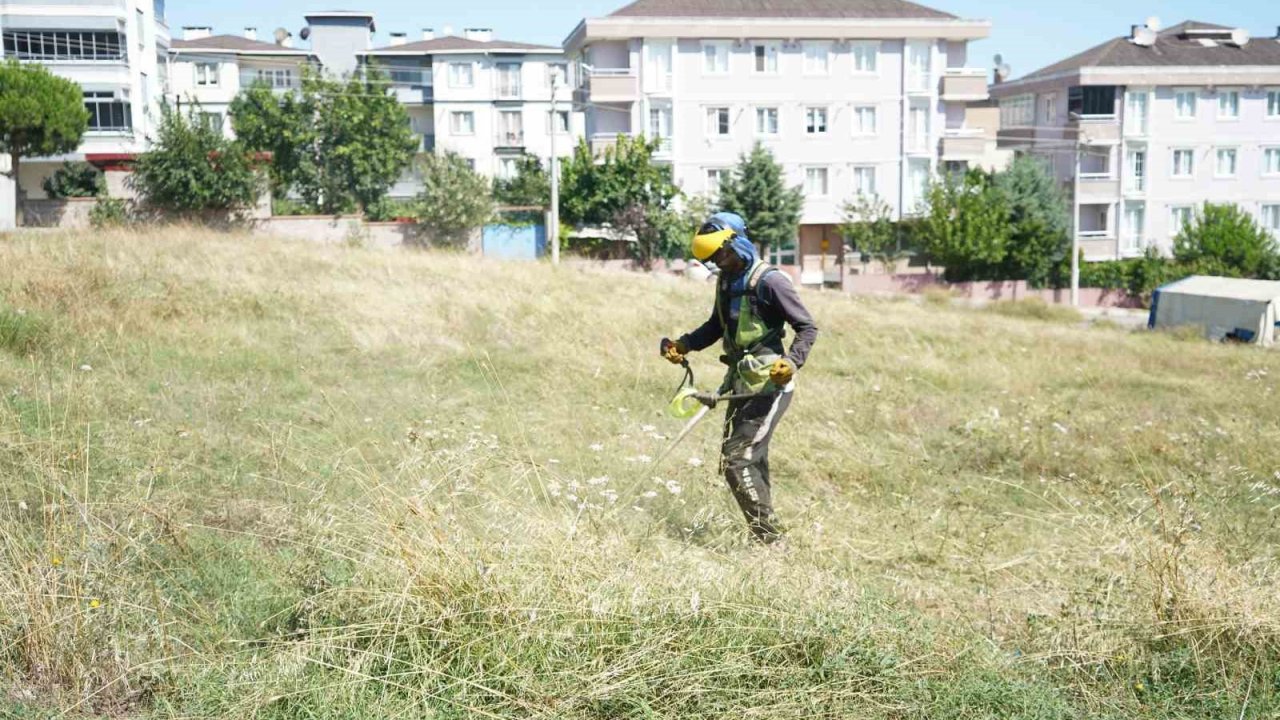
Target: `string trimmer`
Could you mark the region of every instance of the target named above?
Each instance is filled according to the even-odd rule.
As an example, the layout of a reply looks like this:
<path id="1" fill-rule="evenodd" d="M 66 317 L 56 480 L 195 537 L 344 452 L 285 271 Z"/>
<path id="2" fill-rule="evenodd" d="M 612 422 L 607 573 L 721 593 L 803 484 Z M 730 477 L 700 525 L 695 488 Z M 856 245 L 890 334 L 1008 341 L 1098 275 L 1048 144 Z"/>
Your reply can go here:
<path id="1" fill-rule="evenodd" d="M 656 457 L 650 467 L 655 467 L 673 451 L 685 437 L 689 435 L 706 414 L 719 403 L 725 401 L 763 397 L 776 394 L 777 390 L 770 390 L 772 383 L 767 383 L 764 389 L 756 393 L 715 393 L 699 392 L 694 385 L 694 374 L 686 358 L 680 363 L 685 372 L 684 377 L 668 404 L 667 411 L 673 417 L 680 419 L 688 418 L 688 421 L 680 432 L 662 453 Z"/>

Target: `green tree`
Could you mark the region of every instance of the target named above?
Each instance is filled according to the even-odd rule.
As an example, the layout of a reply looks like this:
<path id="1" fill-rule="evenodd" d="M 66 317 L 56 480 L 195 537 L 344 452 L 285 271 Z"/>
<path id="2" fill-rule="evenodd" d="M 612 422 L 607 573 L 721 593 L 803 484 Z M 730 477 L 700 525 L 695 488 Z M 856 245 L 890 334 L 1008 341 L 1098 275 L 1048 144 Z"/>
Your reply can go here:
<path id="1" fill-rule="evenodd" d="M 0 152 L 7 153 L 11 161 L 9 173 L 21 194 L 21 187 L 18 181 L 22 157 L 45 156 L 74 152 L 88 126 L 89 114 L 84 104 L 82 87 L 73 82 L 54 75 L 40 65 L 19 63 L 15 60 L 0 62 Z M 18 220 L 22 219 L 22 203 L 18 202 Z"/>
<path id="2" fill-rule="evenodd" d="M 881 263 L 886 273 L 890 273 L 905 255 L 899 243 L 898 229 L 892 219 L 892 208 L 884 201 L 875 196 L 869 197 L 860 193 L 857 198 L 842 205 L 843 222 L 840 229 L 841 235 L 850 245 Z"/>
<path id="3" fill-rule="evenodd" d="M 50 198 L 89 197 L 105 195 L 107 190 L 106 181 L 103 173 L 89 163 L 67 161 L 52 175 L 45 179 L 42 185 L 45 192 Z"/>
<path id="4" fill-rule="evenodd" d="M 1276 279 L 1280 272 L 1280 261 L 1275 240 L 1243 209 L 1233 204 L 1215 204 L 1206 202 L 1175 238 L 1173 252 L 1176 261 L 1193 273 L 1253 278 Z"/>
<path id="5" fill-rule="evenodd" d="M 501 204 L 511 206 L 525 206 L 548 207 L 550 203 L 550 184 L 549 173 L 537 156 L 525 153 L 517 161 L 517 171 L 515 177 L 508 179 L 498 179 L 494 181 L 493 193 L 496 201 Z"/>
<path id="6" fill-rule="evenodd" d="M 144 204 L 155 209 L 182 214 L 211 210 L 239 210 L 253 205 L 258 199 L 261 184 L 252 155 L 240 142 L 229 140 L 198 116 L 198 106 L 193 106 L 184 114 L 164 104 L 161 108 L 161 117 L 151 150 L 140 156 L 132 180 Z"/>
<path id="7" fill-rule="evenodd" d="M 563 162 L 561 173 L 561 216 L 567 223 L 601 225 L 608 224 L 635 235 L 637 242 L 631 247 L 633 259 L 646 267 L 659 258 L 674 258 L 684 254 L 689 237 L 684 228 L 685 218 L 675 209 L 680 193 L 672 178 L 670 165 L 654 163 L 653 156 L 659 146 L 659 141 L 619 135 L 616 144 L 596 157 L 584 140 L 576 147 L 572 156 Z"/>
<path id="8" fill-rule="evenodd" d="M 273 152 L 272 181 L 277 193 L 296 192 L 308 204 L 328 214 L 367 208 L 382 199 L 412 161 L 420 142 L 411 129 L 408 114 L 393 94 L 384 74 L 373 65 L 341 82 L 304 69 L 301 87 L 298 93 L 277 93 L 259 82 L 235 98 L 230 109 L 236 134 L 249 148 Z"/>
<path id="9" fill-rule="evenodd" d="M 1008 204 L 1003 194 L 995 190 L 991 175 L 977 169 L 972 169 L 960 176 L 948 176 L 930 186 L 927 195 L 927 211 L 920 222 L 919 231 L 931 256 L 945 267 L 945 278 L 952 282 L 978 280 L 1001 279 L 1007 244 L 1012 229 Z"/>
<path id="10" fill-rule="evenodd" d="M 1033 287 L 1043 287 L 1049 284 L 1057 266 L 1070 255 L 1069 207 L 1065 194 L 1041 160 L 1028 156 L 1022 156 L 1014 159 L 1007 169 L 994 175 L 994 188 L 1002 195 L 1009 210 L 1011 227 L 1007 243 L 1002 279 L 1025 279 Z"/>
<path id="11" fill-rule="evenodd" d="M 771 152 L 757 143 L 750 152 L 742 155 L 736 168 L 722 181 L 718 205 L 724 210 L 735 212 L 746 220 L 752 240 L 766 253 L 770 247 L 783 248 L 796 239 L 804 201 L 803 193 L 800 187 L 786 188 L 782 167 L 776 162 Z"/>
<path id="12" fill-rule="evenodd" d="M 471 232 L 489 220 L 493 216 L 494 205 L 488 180 L 474 171 L 462 157 L 450 152 L 438 155 L 429 153 L 418 160 L 424 189 L 415 197 L 414 208 L 420 235 L 434 244 L 446 247 L 465 247 Z"/>

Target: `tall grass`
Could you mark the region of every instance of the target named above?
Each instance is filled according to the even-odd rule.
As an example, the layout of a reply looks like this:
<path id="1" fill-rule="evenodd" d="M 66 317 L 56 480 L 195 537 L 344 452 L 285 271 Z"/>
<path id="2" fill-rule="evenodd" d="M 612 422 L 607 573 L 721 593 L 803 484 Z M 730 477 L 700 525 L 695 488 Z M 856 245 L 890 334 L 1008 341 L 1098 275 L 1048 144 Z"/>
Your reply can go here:
<path id="1" fill-rule="evenodd" d="M 1082 328 L 1036 311 L 1001 313 L 807 294 L 823 334 L 773 446 L 774 487 L 790 536 L 785 550 L 754 549 L 716 470 L 717 430 L 708 422 L 659 467 L 652 463 L 679 427 L 660 412 L 678 374 L 654 356 L 654 339 L 699 323 L 708 310 L 710 288 L 675 280 L 449 256 L 322 247 L 184 229 L 143 235 L 10 236 L 0 241 L 0 305 L 39 319 L 38 346 L 5 344 L 0 370 L 0 709 L 23 716 L 528 718 L 849 717 L 889 718 L 1268 717 L 1280 711 L 1280 608 L 1277 600 L 1280 426 L 1274 387 L 1280 363 L 1266 351 Z M 714 358 L 696 358 L 702 386 L 719 379 Z"/>

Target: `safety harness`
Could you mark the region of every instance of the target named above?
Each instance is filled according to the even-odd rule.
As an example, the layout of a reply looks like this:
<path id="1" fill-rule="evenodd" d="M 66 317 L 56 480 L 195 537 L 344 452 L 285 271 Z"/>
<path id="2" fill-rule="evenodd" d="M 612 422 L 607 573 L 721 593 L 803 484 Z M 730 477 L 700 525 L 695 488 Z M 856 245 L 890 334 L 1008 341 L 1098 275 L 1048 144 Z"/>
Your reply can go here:
<path id="1" fill-rule="evenodd" d="M 769 370 L 773 363 L 782 357 L 782 342 L 785 332 L 783 324 L 779 322 L 772 326 L 765 322 L 759 311 L 759 287 L 762 280 L 778 269 L 763 261 L 758 260 L 749 268 L 744 291 L 739 295 L 727 289 L 724 281 L 717 283 L 715 308 L 723 330 L 723 347 L 725 354 L 720 360 L 729 366 L 721 391 L 756 393 L 761 391 L 769 381 Z M 736 326 L 731 333 L 729 304 L 738 301 L 738 313 Z"/>

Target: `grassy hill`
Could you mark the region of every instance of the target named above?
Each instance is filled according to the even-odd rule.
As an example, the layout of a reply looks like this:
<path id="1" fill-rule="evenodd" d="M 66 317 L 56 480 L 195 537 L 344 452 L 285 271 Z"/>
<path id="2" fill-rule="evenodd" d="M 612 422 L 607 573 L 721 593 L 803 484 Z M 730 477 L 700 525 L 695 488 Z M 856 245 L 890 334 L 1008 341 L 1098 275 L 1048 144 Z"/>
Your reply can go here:
<path id="1" fill-rule="evenodd" d="M 661 413 L 680 373 L 657 357 L 657 338 L 691 328 L 709 313 L 711 287 L 675 279 L 435 255 L 326 247 L 181 230 L 0 237 L 0 715 L 261 718 L 1262 718 L 1280 714 L 1280 354 L 1013 314 L 815 293 L 805 295 L 823 332 L 773 447 L 774 488 L 790 541 L 783 551 L 750 548 L 733 501 L 715 471 L 719 429 L 708 421 L 659 467 L 651 463 L 681 426 Z M 719 379 L 714 353 L 694 362 L 702 387 Z"/>

